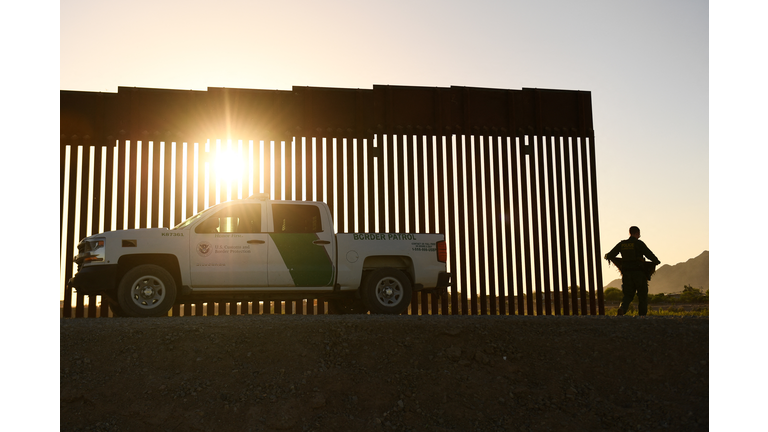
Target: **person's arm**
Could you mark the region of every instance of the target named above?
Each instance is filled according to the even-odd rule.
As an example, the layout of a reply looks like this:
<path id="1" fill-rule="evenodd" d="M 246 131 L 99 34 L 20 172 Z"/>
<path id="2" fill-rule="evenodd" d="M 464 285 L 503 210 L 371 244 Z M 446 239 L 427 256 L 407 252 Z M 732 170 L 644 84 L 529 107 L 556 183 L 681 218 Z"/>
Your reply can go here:
<path id="1" fill-rule="evenodd" d="M 619 242 L 613 249 L 606 254 L 604 258 L 607 260 L 610 260 L 614 258 L 619 254 L 620 250 L 621 242 Z"/>
<path id="2" fill-rule="evenodd" d="M 660 261 L 653 252 L 644 244 L 646 243 L 642 243 L 643 249 L 644 247 L 643 255 L 649 258 L 655 265 L 659 265 L 661 263 Z"/>

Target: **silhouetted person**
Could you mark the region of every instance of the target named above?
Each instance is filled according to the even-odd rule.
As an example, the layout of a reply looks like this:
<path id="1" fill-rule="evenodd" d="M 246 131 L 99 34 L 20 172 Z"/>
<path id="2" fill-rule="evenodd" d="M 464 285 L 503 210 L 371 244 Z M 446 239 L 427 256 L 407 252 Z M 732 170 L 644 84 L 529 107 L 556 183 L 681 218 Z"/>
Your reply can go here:
<path id="1" fill-rule="evenodd" d="M 627 311 L 636 293 L 639 301 L 638 312 L 640 316 L 645 316 L 647 312 L 648 286 L 648 273 L 646 273 L 644 266 L 644 256 L 649 258 L 654 265 L 660 264 L 659 260 L 640 238 L 640 228 L 633 226 L 629 229 L 630 237 L 620 242 L 609 252 L 604 256 L 608 260 L 612 260 L 621 252 L 622 263 L 620 268 L 622 275 L 622 286 L 623 298 L 618 311 L 617 315 L 624 315 Z"/>

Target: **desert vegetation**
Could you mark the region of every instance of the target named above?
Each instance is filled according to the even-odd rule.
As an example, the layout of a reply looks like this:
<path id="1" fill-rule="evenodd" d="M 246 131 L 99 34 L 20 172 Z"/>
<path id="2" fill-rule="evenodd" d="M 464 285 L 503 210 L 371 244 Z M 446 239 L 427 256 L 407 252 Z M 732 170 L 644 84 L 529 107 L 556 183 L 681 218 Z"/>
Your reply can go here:
<path id="1" fill-rule="evenodd" d="M 679 293 L 668 293 L 650 294 L 648 299 L 649 305 L 648 316 L 709 316 L 709 289 L 705 292 L 701 289 L 693 287 L 689 285 L 685 285 L 683 291 Z M 613 287 L 609 287 L 604 290 L 604 298 L 606 302 L 606 316 L 617 316 L 618 305 L 621 301 L 623 296 L 621 289 Z M 637 316 L 637 309 L 638 299 L 636 295 L 626 314 L 632 316 Z"/>

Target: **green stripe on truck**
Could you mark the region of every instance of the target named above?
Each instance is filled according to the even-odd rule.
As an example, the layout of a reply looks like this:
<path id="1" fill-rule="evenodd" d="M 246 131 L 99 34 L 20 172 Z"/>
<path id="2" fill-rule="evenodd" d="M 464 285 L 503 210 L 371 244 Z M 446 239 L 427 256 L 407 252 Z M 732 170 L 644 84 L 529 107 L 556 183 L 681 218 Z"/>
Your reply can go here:
<path id="1" fill-rule="evenodd" d="M 319 240 L 316 233 L 271 233 L 270 236 L 273 240 L 296 286 L 327 286 L 332 283 L 333 273 L 333 266 L 324 246 L 314 245 L 312 241 Z"/>

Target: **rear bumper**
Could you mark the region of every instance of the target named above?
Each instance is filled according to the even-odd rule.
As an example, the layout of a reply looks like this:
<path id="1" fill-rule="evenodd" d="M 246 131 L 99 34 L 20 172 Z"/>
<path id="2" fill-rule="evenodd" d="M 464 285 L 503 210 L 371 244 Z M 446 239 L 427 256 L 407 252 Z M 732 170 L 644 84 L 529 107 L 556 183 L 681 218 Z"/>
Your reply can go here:
<path id="1" fill-rule="evenodd" d="M 67 287 L 72 287 L 77 289 L 78 293 L 87 295 L 98 294 L 113 291 L 115 288 L 117 269 L 117 264 L 101 264 L 82 267 L 67 283 Z"/>
<path id="2" fill-rule="evenodd" d="M 444 294 L 447 292 L 447 288 L 452 285 L 451 278 L 451 274 L 447 272 L 440 272 L 438 275 L 437 284 L 432 288 L 423 289 L 420 285 L 415 286 L 416 291 L 434 294 L 439 296 Z"/>

